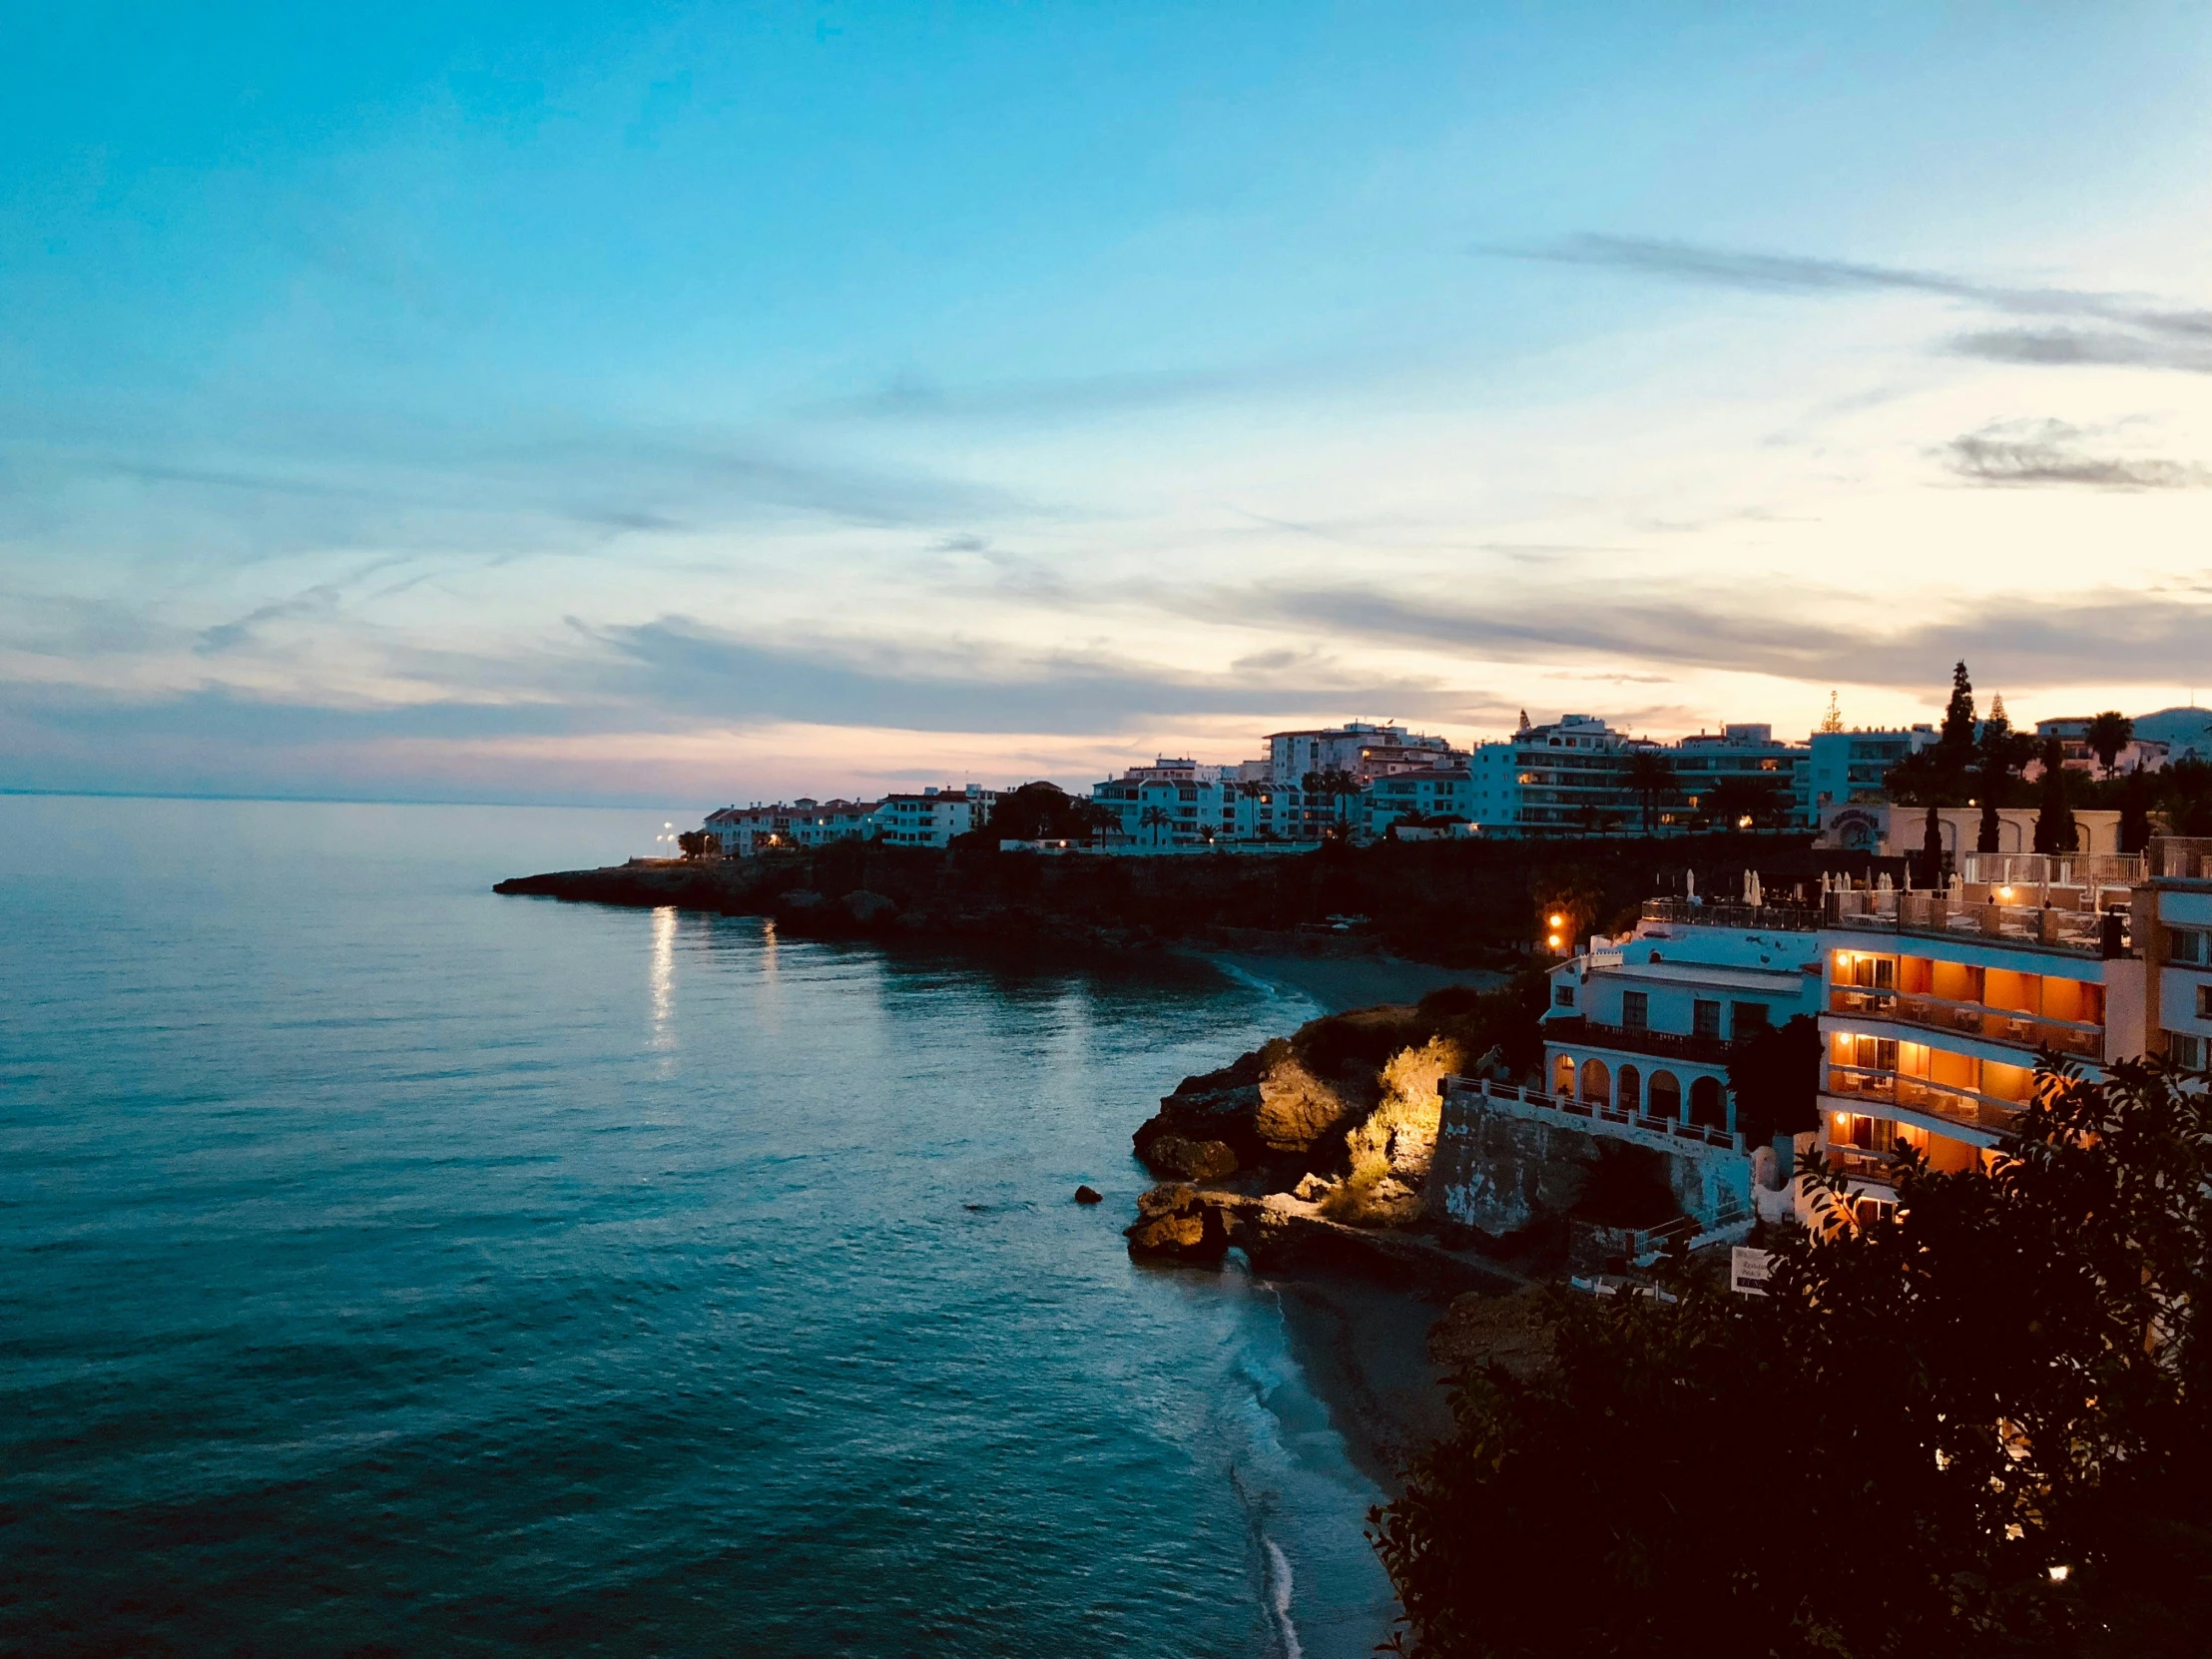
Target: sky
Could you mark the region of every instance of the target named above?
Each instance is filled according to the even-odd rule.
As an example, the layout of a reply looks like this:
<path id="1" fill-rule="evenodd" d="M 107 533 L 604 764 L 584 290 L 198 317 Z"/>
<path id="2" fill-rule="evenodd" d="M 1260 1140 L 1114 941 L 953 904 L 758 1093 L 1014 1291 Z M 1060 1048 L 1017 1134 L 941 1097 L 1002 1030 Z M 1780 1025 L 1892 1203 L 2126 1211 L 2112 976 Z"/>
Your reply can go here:
<path id="1" fill-rule="evenodd" d="M 0 789 L 705 805 L 1046 776 L 1077 787 L 1163 752 L 1233 762 L 1284 727 L 1388 718 L 1466 742 L 1577 711 L 1659 738 L 1746 720 L 1802 736 L 1836 699 L 1849 725 L 1936 719 L 1958 657 L 2019 723 L 2114 706 L 2135 714 L 2212 695 L 2212 11 L 2200 5 L 1209 4 L 391 4 L 15 7 L 0 60 Z"/>

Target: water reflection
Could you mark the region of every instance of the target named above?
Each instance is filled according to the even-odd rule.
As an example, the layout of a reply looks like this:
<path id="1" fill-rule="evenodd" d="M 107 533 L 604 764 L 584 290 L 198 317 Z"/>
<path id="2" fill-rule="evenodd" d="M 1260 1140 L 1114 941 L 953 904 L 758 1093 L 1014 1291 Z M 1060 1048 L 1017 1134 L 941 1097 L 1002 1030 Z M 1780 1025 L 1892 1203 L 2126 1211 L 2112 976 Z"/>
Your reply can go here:
<path id="1" fill-rule="evenodd" d="M 649 976 L 652 1006 L 652 1046 L 657 1050 L 671 1050 L 675 1045 L 673 1017 L 674 952 L 679 912 L 672 905 L 654 909 Z"/>

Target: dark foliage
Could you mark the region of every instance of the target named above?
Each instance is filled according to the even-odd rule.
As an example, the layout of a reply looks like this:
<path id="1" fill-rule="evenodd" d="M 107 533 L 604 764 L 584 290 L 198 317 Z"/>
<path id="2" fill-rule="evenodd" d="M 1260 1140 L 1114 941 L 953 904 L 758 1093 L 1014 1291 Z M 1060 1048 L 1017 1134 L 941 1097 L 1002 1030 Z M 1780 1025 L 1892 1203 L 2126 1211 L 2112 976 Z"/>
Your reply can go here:
<path id="1" fill-rule="evenodd" d="M 1104 808 L 1084 798 L 1070 796 L 1052 783 L 1040 781 L 1022 785 L 999 797 L 985 826 L 953 838 L 956 845 L 994 850 L 1001 839 L 1068 839 L 1087 842 L 1096 830 L 1118 827 L 1118 820 Z"/>
<path id="2" fill-rule="evenodd" d="M 1685 1276 L 1675 1307 L 1633 1299 L 1556 1298 L 1553 1365 L 1530 1378 L 1492 1367 L 1457 1381 L 1454 1434 L 1413 1461 L 1403 1496 L 1376 1515 L 1379 1546 L 1407 1610 L 1401 1646 L 1413 1655 L 1577 1659 L 1636 1654 L 1966 1658 L 1970 1655 L 2195 1656 L 2212 1621 L 2212 1500 L 2208 1495 L 2207 1358 L 2194 1330 L 2212 1251 L 2212 1105 L 2206 1078 L 2128 1062 L 2096 1085 L 2050 1068 L 1993 1173 L 1938 1174 L 1906 1160 L 1896 1216 L 1860 1225 L 1839 1209 L 1825 1239 L 1794 1231 L 1778 1243 L 1768 1297 L 1751 1299 Z"/>
<path id="3" fill-rule="evenodd" d="M 1816 1020 L 1801 1013 L 1780 1026 L 1772 1026 L 1733 1048 L 1728 1065 L 1730 1087 L 1738 1106 L 1738 1126 L 1752 1148 L 1772 1141 L 1778 1136 L 1818 1129 L 1818 1087 L 1823 1047 Z"/>
<path id="4" fill-rule="evenodd" d="M 2043 755 L 2038 812 L 2033 834 L 2033 850 L 2043 853 L 2065 853 L 2078 848 L 2078 830 L 2068 803 L 2067 776 L 2063 768 L 2062 747 L 2056 738 L 2047 741 Z"/>

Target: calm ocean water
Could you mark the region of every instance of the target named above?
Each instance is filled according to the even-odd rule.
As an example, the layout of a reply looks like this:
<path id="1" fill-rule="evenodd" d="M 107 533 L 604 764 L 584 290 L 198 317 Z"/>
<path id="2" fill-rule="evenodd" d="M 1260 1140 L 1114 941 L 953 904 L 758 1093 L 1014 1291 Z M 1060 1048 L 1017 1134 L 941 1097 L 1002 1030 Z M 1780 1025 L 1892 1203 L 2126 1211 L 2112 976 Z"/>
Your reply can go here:
<path id="1" fill-rule="evenodd" d="M 495 897 L 493 878 L 643 850 L 666 814 L 0 797 L 0 1652 L 196 1654 L 1354 1654 L 1385 1629 L 1388 1588 L 1360 1535 L 1369 1487 L 1303 1386 L 1269 1291 L 1240 1277 L 1133 1267 L 1118 1232 L 1143 1181 L 1127 1138 L 1161 1092 L 1311 1012 L 1308 1005 L 1177 962 L 1091 973 L 778 940 L 764 923 Z M 1110 1195 L 1094 1210 L 1068 1202 L 1082 1179 Z"/>

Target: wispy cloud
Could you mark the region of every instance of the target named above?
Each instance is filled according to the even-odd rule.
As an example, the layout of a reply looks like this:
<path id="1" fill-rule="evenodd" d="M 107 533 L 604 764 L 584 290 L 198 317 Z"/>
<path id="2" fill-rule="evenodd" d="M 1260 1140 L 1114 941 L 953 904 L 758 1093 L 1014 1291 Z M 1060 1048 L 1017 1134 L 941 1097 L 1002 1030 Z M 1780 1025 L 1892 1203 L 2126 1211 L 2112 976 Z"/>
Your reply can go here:
<path id="1" fill-rule="evenodd" d="M 2042 365 L 2104 364 L 2212 372 L 2212 309 L 2177 306 L 2138 294 L 2076 288 L 2014 284 L 1928 271 L 1827 258 L 1730 250 L 1676 241 L 1590 233 L 1529 247 L 1484 246 L 1475 251 L 1489 256 L 1613 270 L 1747 291 L 1815 295 L 1892 291 L 1921 293 L 2023 318 L 2089 318 L 2103 327 L 2037 326 L 1974 330 L 1946 342 L 1951 353 L 2011 363 Z"/>
<path id="2" fill-rule="evenodd" d="M 1953 439 L 1940 453 L 1955 474 L 1977 483 L 2002 486 L 2067 485 L 2119 490 L 2194 488 L 2212 486 L 2212 468 L 2160 458 L 2133 458 L 2092 453 L 2083 443 L 2089 434 L 2062 421 L 1999 422 Z"/>
<path id="3" fill-rule="evenodd" d="M 1247 614 L 1334 632 L 1340 639 L 1447 649 L 1488 661 L 1539 662 L 1596 657 L 1637 672 L 1660 664 L 1762 674 L 1801 681 L 1909 688 L 1929 685 L 1936 667 L 1963 657 L 2008 687 L 2030 688 L 2128 679 L 2182 683 L 2202 666 L 2204 640 L 2212 634 L 2212 607 L 2178 591 L 2148 603 L 2141 593 L 2106 588 L 2064 596 L 2022 596 L 1964 606 L 1933 591 L 1921 606 L 1928 619 L 1890 628 L 1833 621 L 1850 610 L 1847 597 L 1799 586 L 1748 593 L 1618 584 L 1604 591 L 1552 589 L 1494 590 L 1481 608 L 1434 605 L 1369 587 L 1249 591 L 1234 601 Z"/>

